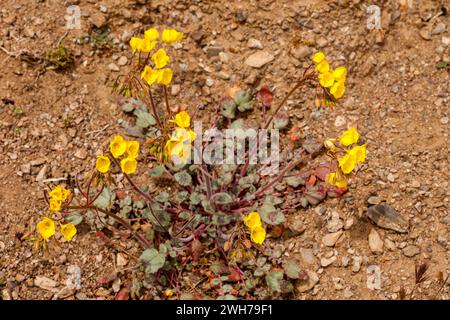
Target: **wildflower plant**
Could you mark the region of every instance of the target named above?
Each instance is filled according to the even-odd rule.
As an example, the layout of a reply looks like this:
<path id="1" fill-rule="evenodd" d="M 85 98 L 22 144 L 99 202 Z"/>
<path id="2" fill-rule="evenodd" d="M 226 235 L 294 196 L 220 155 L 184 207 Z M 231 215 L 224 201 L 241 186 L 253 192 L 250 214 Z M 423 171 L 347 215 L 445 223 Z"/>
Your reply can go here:
<path id="1" fill-rule="evenodd" d="M 251 146 L 241 163 L 214 165 L 204 162 L 192 163 L 192 158 L 213 148 L 216 154 L 227 150 L 225 145 L 214 146 L 208 137 L 198 136 L 193 129 L 193 120 L 201 111 L 169 105 L 168 87 L 173 80 L 171 46 L 185 37 L 183 33 L 170 29 L 159 31 L 153 28 L 146 31 L 143 37 L 133 37 L 130 41 L 134 61 L 128 73 L 117 79 L 113 89 L 123 98 L 118 100 L 123 110 L 136 116 L 136 124 L 146 135 L 146 139 L 130 140 L 118 134 L 110 138 L 108 145 L 99 150 L 88 179 L 82 183 L 77 180 L 75 192 L 69 193 L 59 185 L 48 194 L 49 212 L 67 223 L 59 228 L 61 233 L 68 241 L 76 235 L 76 225 L 86 222 L 104 238 L 104 229 L 125 237 L 133 237 L 144 249 L 140 257 L 142 276 L 133 280 L 132 295 L 169 299 L 213 297 L 265 298 L 292 294 L 294 281 L 305 281 L 304 273 L 296 262 L 285 258 L 278 241 L 292 234 L 285 216 L 311 205 L 316 205 L 327 197 L 338 197 L 347 191 L 348 178 L 366 158 L 366 146 L 359 144 L 359 133 L 352 127 L 338 138 L 319 141 L 308 136 L 300 138 L 294 127 L 286 133 L 290 117 L 280 111 L 287 101 L 300 87 L 315 86 L 321 90 L 321 107 L 336 105 L 345 92 L 346 68 L 341 66 L 332 71 L 323 53 L 315 54 L 309 67 L 302 71 L 299 79 L 281 102 L 272 107 L 273 93 L 264 85 L 255 95 L 239 88 L 231 88 L 221 100 L 221 107 L 207 111 L 211 119 L 208 129 L 247 129 L 282 130 L 292 143 L 287 145 L 287 156 L 280 169 L 270 175 L 263 174 L 266 164 L 255 164 L 252 160 L 258 152 L 258 145 Z M 42 219 L 36 227 L 42 241 L 46 241 L 56 233 L 56 225 L 50 216 Z M 247 121 L 247 116 L 257 105 L 261 106 L 259 125 Z M 245 154 L 245 143 L 232 153 Z M 148 188 L 151 179 L 158 190 L 150 192 Z M 119 176 L 124 178 L 125 184 L 122 189 L 117 182 Z M 172 188 L 166 190 L 161 184 L 168 180 Z M 206 279 L 196 284 L 192 282 L 197 278 Z M 193 291 L 197 286 L 201 291 Z"/>

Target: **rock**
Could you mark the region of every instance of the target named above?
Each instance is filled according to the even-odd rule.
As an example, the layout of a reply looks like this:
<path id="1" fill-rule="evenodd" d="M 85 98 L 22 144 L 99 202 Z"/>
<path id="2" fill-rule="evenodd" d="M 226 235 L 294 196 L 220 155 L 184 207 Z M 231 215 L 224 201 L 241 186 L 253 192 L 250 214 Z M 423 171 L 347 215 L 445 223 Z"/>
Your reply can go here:
<path id="1" fill-rule="evenodd" d="M 372 196 L 368 198 L 367 202 L 372 205 L 376 205 L 381 203 L 381 198 L 380 198 L 377 196 Z"/>
<path id="2" fill-rule="evenodd" d="M 290 52 L 293 57 L 299 60 L 302 60 L 307 57 L 311 56 L 313 51 L 310 47 L 302 45 L 302 46 L 292 48 Z"/>
<path id="3" fill-rule="evenodd" d="M 57 292 L 53 298 L 53 300 L 62 299 L 68 298 L 69 297 L 75 294 L 76 290 L 72 288 L 65 287 L 63 288 Z"/>
<path id="4" fill-rule="evenodd" d="M 254 38 L 250 38 L 247 43 L 247 47 L 254 49 L 262 49 L 263 47 L 262 43 L 258 40 Z"/>
<path id="5" fill-rule="evenodd" d="M 3 243 L 5 242 L 0 241 L 0 252 L 4 251 L 6 247 L 7 246 Z"/>
<path id="6" fill-rule="evenodd" d="M 419 32 L 420 36 L 425 40 L 430 40 L 431 38 L 431 32 L 429 28 L 430 27 L 426 27 L 422 28 Z"/>
<path id="7" fill-rule="evenodd" d="M 344 225 L 342 219 L 341 220 L 338 213 L 334 211 L 331 215 L 331 219 L 327 222 L 326 229 L 327 227 L 328 232 L 333 233 L 338 231 L 343 228 Z"/>
<path id="8" fill-rule="evenodd" d="M 324 37 L 322 37 L 317 40 L 317 45 L 319 48 L 323 48 L 324 47 L 328 44 L 328 40 Z"/>
<path id="9" fill-rule="evenodd" d="M 441 22 L 439 23 L 435 26 L 431 32 L 431 35 L 435 35 L 440 34 L 446 31 L 446 25 L 443 23 Z"/>
<path id="10" fill-rule="evenodd" d="M 75 152 L 74 156 L 78 158 L 83 160 L 87 158 L 87 151 L 84 149 L 79 149 Z"/>
<path id="11" fill-rule="evenodd" d="M 441 41 L 444 46 L 449 46 L 450 44 L 450 36 L 443 36 L 441 40 Z"/>
<path id="12" fill-rule="evenodd" d="M 437 241 L 442 247 L 447 248 L 448 241 L 445 237 L 441 236 L 438 236 L 437 239 Z"/>
<path id="13" fill-rule="evenodd" d="M 361 267 L 362 258 L 359 256 L 354 256 L 353 259 L 352 271 L 355 273 L 359 272 Z"/>
<path id="14" fill-rule="evenodd" d="M 335 124 L 334 122 L 335 127 L 343 127 L 346 123 L 346 118 L 343 116 L 337 116 L 335 120 Z"/>
<path id="15" fill-rule="evenodd" d="M 106 13 L 108 10 L 107 6 L 102 4 L 100 4 L 99 8 L 102 13 Z"/>
<path id="16" fill-rule="evenodd" d="M 115 63 L 111 63 L 108 65 L 108 69 L 115 72 L 119 72 L 120 70 L 120 69 Z"/>
<path id="17" fill-rule="evenodd" d="M 43 166 L 39 172 L 36 177 L 36 181 L 39 182 L 43 181 L 46 177 L 47 166 L 45 166 L 47 165 Z"/>
<path id="18" fill-rule="evenodd" d="M 20 166 L 20 171 L 25 174 L 30 174 L 31 172 L 31 166 L 28 162 L 28 164 L 24 164 Z"/>
<path id="19" fill-rule="evenodd" d="M 380 205 L 375 205 L 368 208 L 367 213 L 368 218 L 372 220 L 379 227 L 396 231 L 400 233 L 408 233 L 409 224 L 407 220 L 403 217 L 395 210 L 389 206 L 384 204 L 378 204 Z"/>
<path id="20" fill-rule="evenodd" d="M 387 249 L 391 251 L 392 251 L 396 250 L 396 246 L 394 242 L 393 241 L 389 239 L 385 239 L 384 243 Z"/>
<path id="21" fill-rule="evenodd" d="M 175 96 L 178 95 L 181 90 L 181 86 L 179 84 L 175 84 L 171 86 L 171 95 Z"/>
<path id="22" fill-rule="evenodd" d="M 101 13 L 97 12 L 93 14 L 92 14 L 89 19 L 89 22 L 97 28 L 101 28 L 106 25 L 107 20 L 106 19 L 104 15 Z"/>
<path id="23" fill-rule="evenodd" d="M 244 63 L 249 66 L 255 68 L 260 68 L 270 62 L 274 60 L 274 56 L 271 54 L 265 51 L 258 51 L 247 58 Z"/>
<path id="24" fill-rule="evenodd" d="M 332 247 L 334 246 L 339 239 L 343 233 L 343 231 L 342 230 L 332 233 L 330 233 L 326 235 L 322 238 L 322 242 L 325 246 Z"/>
<path id="25" fill-rule="evenodd" d="M 26 278 L 24 275 L 20 274 L 16 274 L 15 279 L 16 281 L 20 283 L 21 282 L 25 280 Z"/>
<path id="26" fill-rule="evenodd" d="M 122 56 L 118 59 L 117 64 L 120 66 L 125 66 L 127 64 L 128 60 L 129 59 L 125 56 Z"/>
<path id="27" fill-rule="evenodd" d="M 306 248 L 302 248 L 298 251 L 300 251 L 300 261 L 306 266 L 311 266 L 315 264 L 316 264 L 317 261 L 312 249 Z"/>
<path id="28" fill-rule="evenodd" d="M 383 251 L 383 242 L 381 238 L 376 230 L 372 228 L 370 232 L 368 237 L 369 245 L 371 252 L 377 254 L 381 254 Z"/>
<path id="29" fill-rule="evenodd" d="M 331 256 L 333 257 L 327 258 L 324 257 L 320 259 L 320 263 L 322 267 L 326 267 L 332 264 L 337 259 L 336 256 Z"/>
<path id="30" fill-rule="evenodd" d="M 421 185 L 419 181 L 415 180 L 413 180 L 411 184 L 411 187 L 416 188 L 420 188 Z"/>
<path id="31" fill-rule="evenodd" d="M 56 287 L 58 283 L 55 281 L 51 279 L 44 276 L 37 276 L 34 281 L 34 286 L 50 291 L 53 291 L 55 287 Z"/>
<path id="32" fill-rule="evenodd" d="M 123 267 L 123 266 L 127 265 L 128 261 L 128 260 L 123 253 L 118 253 L 117 256 L 116 263 L 117 261 L 117 266 Z"/>
<path id="33" fill-rule="evenodd" d="M 7 153 L 8 157 L 12 160 L 16 160 L 18 157 L 16 153 Z"/>
<path id="34" fill-rule="evenodd" d="M 9 290 L 5 288 L 5 289 L 2 290 L 1 295 L 0 297 L 4 300 L 6 301 L 11 300 L 12 300 L 12 296 L 11 295 L 10 290 Z"/>
<path id="35" fill-rule="evenodd" d="M 30 161 L 30 166 L 39 166 L 47 162 L 46 158 L 40 158 Z"/>
<path id="36" fill-rule="evenodd" d="M 381 270 L 379 266 L 377 265 L 369 265 L 367 269 L 368 276 L 367 277 L 367 288 L 371 290 L 381 290 Z"/>
<path id="37" fill-rule="evenodd" d="M 409 245 L 402 249 L 403 254 L 408 257 L 412 257 L 420 253 L 420 251 L 421 251 L 419 247 L 414 245 Z"/>
<path id="38" fill-rule="evenodd" d="M 395 176 L 391 173 L 390 172 L 387 176 L 387 180 L 390 182 L 395 182 Z"/>
<path id="39" fill-rule="evenodd" d="M 350 229 L 353 225 L 354 224 L 354 220 L 353 217 L 349 217 L 345 222 L 344 229 L 346 230 Z"/>
<path id="40" fill-rule="evenodd" d="M 317 274 L 313 271 L 307 270 L 305 272 L 307 276 L 307 279 L 305 280 L 299 280 L 297 285 L 296 287 L 298 291 L 302 293 L 310 290 L 319 282 L 319 278 Z"/>
<path id="41" fill-rule="evenodd" d="M 440 119 L 440 123 L 444 125 L 448 124 L 449 120 L 449 118 L 447 117 L 443 117 Z"/>

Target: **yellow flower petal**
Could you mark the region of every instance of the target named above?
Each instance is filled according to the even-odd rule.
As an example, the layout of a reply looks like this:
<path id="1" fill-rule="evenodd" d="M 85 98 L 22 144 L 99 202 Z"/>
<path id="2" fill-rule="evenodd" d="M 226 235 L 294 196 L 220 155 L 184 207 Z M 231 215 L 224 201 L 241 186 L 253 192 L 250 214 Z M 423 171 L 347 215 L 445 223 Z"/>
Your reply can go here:
<path id="1" fill-rule="evenodd" d="M 354 157 L 357 163 L 364 163 L 366 159 L 366 146 L 365 144 L 361 146 L 356 146 L 349 151 L 348 152 L 350 155 Z"/>
<path id="2" fill-rule="evenodd" d="M 313 57 L 313 61 L 316 65 L 323 61 L 325 58 L 325 56 L 323 52 L 321 51 L 317 52 Z"/>
<path id="3" fill-rule="evenodd" d="M 52 211 L 60 211 L 61 209 L 62 200 L 54 199 L 50 199 L 49 204 L 49 210 Z"/>
<path id="4" fill-rule="evenodd" d="M 140 52 L 147 53 L 151 52 L 155 47 L 156 45 L 156 41 L 152 41 L 145 39 L 144 38 L 141 42 L 139 50 Z"/>
<path id="5" fill-rule="evenodd" d="M 163 31 L 162 36 L 162 41 L 171 44 L 177 42 L 183 39 L 184 38 L 184 34 L 173 29 L 167 29 Z"/>
<path id="6" fill-rule="evenodd" d="M 343 144 L 341 145 L 347 146 L 351 145 L 355 143 L 359 140 L 359 135 L 358 131 L 354 128 L 350 128 L 342 134 L 339 138 L 339 141 Z"/>
<path id="7" fill-rule="evenodd" d="M 154 63 L 156 68 L 159 69 L 160 69 L 166 66 L 169 61 L 170 63 L 170 58 L 167 54 L 165 50 L 161 48 L 156 52 L 153 54 L 151 58 Z"/>
<path id="8" fill-rule="evenodd" d="M 141 38 L 133 37 L 132 36 L 129 43 L 131 48 L 133 52 L 139 51 L 139 50 L 141 46 L 142 40 Z"/>
<path id="9" fill-rule="evenodd" d="M 60 200 L 60 201 L 64 200 L 64 191 L 62 187 L 60 186 L 58 186 L 49 192 L 49 197 L 50 195 L 51 199 Z"/>
<path id="10" fill-rule="evenodd" d="M 324 72 L 319 75 L 319 82 L 322 87 L 327 88 L 332 87 L 335 81 L 333 76 L 331 72 Z"/>
<path id="11" fill-rule="evenodd" d="M 136 172 L 137 166 L 137 161 L 133 158 L 125 157 L 127 158 L 122 159 L 120 163 L 122 172 L 123 172 L 126 174 L 132 174 Z"/>
<path id="12" fill-rule="evenodd" d="M 184 111 L 181 111 L 175 115 L 175 117 L 174 121 L 177 126 L 182 128 L 186 128 L 190 126 L 190 117 L 188 113 Z"/>
<path id="13" fill-rule="evenodd" d="M 356 166 L 357 164 L 357 162 L 354 156 L 347 153 L 346 155 L 339 159 L 339 166 L 345 174 L 348 174 L 352 172 Z"/>
<path id="14" fill-rule="evenodd" d="M 333 71 L 333 76 L 336 81 L 340 82 L 344 82 L 346 78 L 347 74 L 347 70 L 346 67 L 342 66 L 337 68 Z"/>
<path id="15" fill-rule="evenodd" d="M 159 36 L 159 32 L 154 28 L 150 28 L 144 32 L 144 38 L 151 41 L 155 41 L 158 40 Z"/>
<path id="16" fill-rule="evenodd" d="M 326 181 L 330 183 L 332 185 L 339 187 L 346 187 L 348 182 L 346 177 L 338 172 L 334 173 L 331 173 L 327 175 Z"/>
<path id="17" fill-rule="evenodd" d="M 46 240 L 48 239 L 55 234 L 55 224 L 53 220 L 49 218 L 45 217 L 38 223 L 37 224 L 37 229 L 40 235 Z"/>
<path id="18" fill-rule="evenodd" d="M 76 235 L 77 231 L 77 230 L 74 224 L 70 223 L 68 224 L 61 225 L 61 227 L 60 231 L 62 236 L 68 241 L 69 241 Z"/>
<path id="19" fill-rule="evenodd" d="M 145 67 L 141 74 L 141 78 L 145 80 L 149 85 L 151 85 L 157 81 L 159 73 L 158 70 L 152 69 L 151 67 L 147 66 L 145 66 Z"/>
<path id="20" fill-rule="evenodd" d="M 98 156 L 96 160 L 96 168 L 99 172 L 103 173 L 107 173 L 109 171 L 110 165 L 110 159 L 106 156 Z"/>
<path id="21" fill-rule="evenodd" d="M 118 158 L 119 157 L 125 153 L 127 148 L 127 143 L 123 138 L 122 136 L 118 135 L 117 135 L 111 140 L 110 145 L 110 151 L 114 157 L 114 158 Z"/>
<path id="22" fill-rule="evenodd" d="M 261 225 L 261 221 L 260 216 L 258 212 L 250 212 L 247 216 L 243 216 L 244 223 L 248 228 L 252 229 L 256 227 L 260 227 Z"/>
<path id="23" fill-rule="evenodd" d="M 131 158 L 135 158 L 138 156 L 139 148 L 139 142 L 137 141 L 128 141 L 127 144 L 127 156 Z"/>
<path id="24" fill-rule="evenodd" d="M 329 71 L 330 69 L 329 64 L 325 59 L 324 60 L 317 64 L 316 67 L 316 71 L 320 73 L 330 72 Z"/>
<path id="25" fill-rule="evenodd" d="M 335 82 L 332 87 L 331 86 L 330 92 L 334 97 L 335 99 L 339 99 L 344 95 L 345 91 L 345 87 L 344 82 Z"/>
<path id="26" fill-rule="evenodd" d="M 158 75 L 157 82 L 162 84 L 165 85 L 169 85 L 171 82 L 173 75 L 173 73 L 171 69 L 170 68 L 166 68 L 158 71 Z"/>
<path id="27" fill-rule="evenodd" d="M 251 239 L 254 243 L 258 244 L 262 244 L 264 242 L 266 235 L 266 230 L 263 228 L 259 226 L 255 227 L 256 228 L 251 229 Z"/>

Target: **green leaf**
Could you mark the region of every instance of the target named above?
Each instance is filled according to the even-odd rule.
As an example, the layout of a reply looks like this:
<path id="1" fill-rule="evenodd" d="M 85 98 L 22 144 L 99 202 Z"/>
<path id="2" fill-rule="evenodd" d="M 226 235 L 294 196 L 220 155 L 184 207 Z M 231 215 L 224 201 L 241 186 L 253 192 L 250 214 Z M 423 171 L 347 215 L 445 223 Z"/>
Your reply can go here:
<path id="1" fill-rule="evenodd" d="M 326 195 L 326 189 L 321 186 L 308 186 L 307 189 L 306 193 L 304 195 L 310 204 L 315 205 L 316 205 L 325 199 Z"/>
<path id="2" fill-rule="evenodd" d="M 233 202 L 233 198 L 228 194 L 224 192 L 220 193 L 218 193 L 214 194 L 211 198 L 211 202 L 221 205 L 227 205 L 232 203 Z"/>
<path id="3" fill-rule="evenodd" d="M 234 99 L 237 105 L 241 105 L 249 102 L 250 100 L 251 102 L 251 95 L 247 92 L 243 90 L 240 90 L 236 92 Z"/>
<path id="4" fill-rule="evenodd" d="M 264 200 L 264 203 L 276 205 L 282 204 L 284 202 L 281 198 L 271 195 L 267 195 Z"/>
<path id="5" fill-rule="evenodd" d="M 137 118 L 136 123 L 136 125 L 143 128 L 148 128 L 146 127 L 152 126 L 156 124 L 156 121 L 152 114 L 149 114 L 151 113 L 140 110 L 136 110 L 135 109 L 134 114 Z"/>
<path id="6" fill-rule="evenodd" d="M 185 171 L 180 171 L 174 175 L 175 180 L 182 186 L 188 186 L 192 184 L 192 177 Z"/>
<path id="7" fill-rule="evenodd" d="M 450 67 L 450 61 L 441 61 L 437 63 L 436 66 L 437 69 L 444 69 L 448 67 Z"/>
<path id="8" fill-rule="evenodd" d="M 182 192 L 177 192 L 174 198 L 175 202 L 179 204 L 182 203 L 188 199 L 189 193 L 186 191 L 180 191 Z"/>
<path id="9" fill-rule="evenodd" d="M 238 105 L 238 107 L 237 107 L 240 112 L 243 112 L 248 111 L 253 109 L 253 102 L 249 101 L 251 102 L 248 102 Z"/>
<path id="10" fill-rule="evenodd" d="M 190 195 L 189 200 L 191 205 L 197 205 L 201 202 L 201 198 L 199 193 L 195 192 Z"/>
<path id="11" fill-rule="evenodd" d="M 276 292 L 281 292 L 281 283 L 283 279 L 283 272 L 282 272 L 278 270 L 272 270 L 267 274 L 265 278 L 267 284 L 270 289 Z"/>
<path id="12" fill-rule="evenodd" d="M 156 196 L 155 199 L 157 201 L 161 203 L 165 203 L 169 201 L 169 194 L 166 192 L 162 192 Z"/>
<path id="13" fill-rule="evenodd" d="M 301 270 L 299 264 L 293 259 L 288 259 L 284 265 L 284 269 L 286 273 L 287 277 L 291 278 L 292 279 L 299 279 Z"/>
<path id="14" fill-rule="evenodd" d="M 263 221 L 268 224 L 273 225 L 277 225 L 286 221 L 285 216 L 271 204 L 266 203 L 261 206 L 259 210 L 260 215 Z"/>
<path id="15" fill-rule="evenodd" d="M 236 105 L 234 101 L 230 99 L 228 99 L 222 102 L 221 114 L 225 117 L 229 119 L 234 119 L 235 117 L 236 109 Z"/>
<path id="16" fill-rule="evenodd" d="M 323 145 L 323 143 L 318 141 L 311 138 L 306 138 L 304 142 L 303 140 L 302 146 L 309 154 L 313 154 L 318 152 L 322 149 Z"/>
<path id="17" fill-rule="evenodd" d="M 151 274 L 155 273 L 164 266 L 165 260 L 165 255 L 160 253 L 159 253 L 156 249 L 152 248 L 150 249 L 146 249 L 139 258 L 146 264 L 146 270 L 145 268 L 146 273 L 150 273 Z"/>
<path id="18" fill-rule="evenodd" d="M 150 168 L 149 175 L 152 177 L 159 177 L 163 175 L 166 171 L 165 167 L 161 165 L 151 169 Z"/>
<path id="19" fill-rule="evenodd" d="M 215 225 L 221 226 L 230 224 L 232 222 L 233 218 L 233 217 L 229 215 L 225 215 L 225 214 L 221 212 L 217 212 L 219 213 L 215 213 L 212 217 L 212 221 L 211 222 Z"/>
<path id="20" fill-rule="evenodd" d="M 77 211 L 74 211 L 64 216 L 64 218 L 67 223 L 71 223 L 75 225 L 76 225 L 80 224 L 83 220 L 83 217 L 81 213 Z"/>
<path id="21" fill-rule="evenodd" d="M 115 198 L 115 193 L 111 193 L 113 192 L 108 188 L 110 187 L 105 187 L 99 197 L 95 200 L 93 204 L 98 207 L 102 209 L 109 209 L 112 204 Z"/>
<path id="22" fill-rule="evenodd" d="M 279 130 L 283 129 L 287 127 L 289 123 L 289 115 L 285 112 L 280 111 L 280 112 L 277 113 L 274 118 L 274 128 Z"/>

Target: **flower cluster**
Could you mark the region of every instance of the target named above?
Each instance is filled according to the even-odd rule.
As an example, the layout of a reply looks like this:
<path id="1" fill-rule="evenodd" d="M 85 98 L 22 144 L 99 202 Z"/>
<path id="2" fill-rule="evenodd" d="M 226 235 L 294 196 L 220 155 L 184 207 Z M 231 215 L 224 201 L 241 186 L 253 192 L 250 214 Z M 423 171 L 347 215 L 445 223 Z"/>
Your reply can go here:
<path id="1" fill-rule="evenodd" d="M 112 156 L 117 159 L 124 156 L 120 162 L 120 166 L 122 171 L 126 174 L 132 174 L 136 172 L 137 167 L 137 163 L 136 159 L 139 153 L 139 148 L 140 146 L 138 141 L 129 141 L 125 140 L 122 136 L 116 134 L 110 142 L 109 148 Z M 107 155 L 99 155 L 96 160 L 96 169 L 101 173 L 107 173 L 109 170 L 111 162 Z"/>
<path id="2" fill-rule="evenodd" d="M 172 69 L 164 67 L 170 62 L 170 58 L 164 49 L 160 48 L 150 57 L 154 64 L 154 68 L 146 65 L 141 74 L 141 78 L 145 80 L 150 86 L 156 82 L 165 85 L 170 85 L 173 75 Z M 144 38 L 133 37 L 130 41 L 130 46 L 134 53 L 135 52 L 150 53 L 156 46 L 157 42 L 160 37 L 159 31 L 153 28 L 151 28 L 144 32 Z M 163 43 L 173 44 L 183 39 L 184 34 L 173 29 L 165 29 L 162 33 L 161 39 Z"/>
<path id="3" fill-rule="evenodd" d="M 44 240 L 46 240 L 52 237 L 56 232 L 55 223 L 52 219 L 48 217 L 43 217 L 37 224 L 37 229 L 39 233 Z M 75 225 L 71 223 L 67 223 L 69 224 L 60 224 L 60 232 L 63 237 L 68 241 L 69 241 L 76 235 L 77 231 Z"/>
<path id="4" fill-rule="evenodd" d="M 345 153 L 342 157 L 338 158 L 338 169 L 336 172 L 328 174 L 327 180 L 329 183 L 338 187 L 347 187 L 348 176 L 356 167 L 360 163 L 364 163 L 366 159 L 366 145 L 359 145 L 353 146 L 359 141 L 359 135 L 358 131 L 354 128 L 350 128 L 341 135 L 338 139 L 341 145 L 345 147 L 354 146 L 350 149 L 343 148 Z M 335 142 L 338 140 L 334 139 L 327 139 L 324 144 L 326 148 L 333 152 L 336 150 Z"/>
<path id="5" fill-rule="evenodd" d="M 195 139 L 195 134 L 190 128 L 190 116 L 186 111 L 182 111 L 176 114 L 173 121 L 175 125 L 175 129 L 172 134 L 170 138 L 166 143 L 164 149 L 164 155 L 165 159 L 171 159 L 176 164 L 181 164 L 186 163 L 189 158 L 191 154 L 192 147 L 192 143 Z"/>
<path id="6" fill-rule="evenodd" d="M 243 217 L 244 222 L 247 227 L 249 228 L 251 239 L 254 243 L 258 244 L 262 244 L 264 242 L 266 235 L 266 231 L 262 226 L 260 216 L 258 212 L 250 212 L 248 215 Z"/>
<path id="7" fill-rule="evenodd" d="M 342 66 L 335 69 L 331 69 L 329 64 L 325 57 L 324 53 L 320 51 L 316 53 L 313 57 L 313 61 L 315 64 L 315 68 L 319 75 L 319 82 L 326 92 L 332 95 L 336 101 L 339 99 L 345 94 L 345 82 L 347 74 L 347 70 L 346 67 Z"/>
<path id="8" fill-rule="evenodd" d="M 61 186 L 58 186 L 49 192 L 50 199 L 49 202 L 49 210 L 53 212 L 62 210 L 61 209 L 61 207 L 62 203 L 68 199 L 71 193 L 70 190 L 68 190 Z"/>

